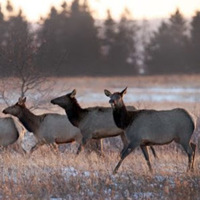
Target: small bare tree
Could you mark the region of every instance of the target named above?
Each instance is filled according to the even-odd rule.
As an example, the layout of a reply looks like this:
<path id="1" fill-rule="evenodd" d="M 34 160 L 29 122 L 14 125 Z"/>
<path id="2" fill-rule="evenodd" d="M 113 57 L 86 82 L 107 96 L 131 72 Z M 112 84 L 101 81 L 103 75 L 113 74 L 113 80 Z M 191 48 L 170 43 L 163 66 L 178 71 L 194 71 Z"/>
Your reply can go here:
<path id="1" fill-rule="evenodd" d="M 48 82 L 46 77 L 40 73 L 38 68 L 35 65 L 35 58 L 39 46 L 36 38 L 34 32 L 30 32 L 28 24 L 24 19 L 20 10 L 18 16 L 12 17 L 6 22 L 7 32 L 4 32 L 6 36 L 0 47 L 1 63 L 3 63 L 4 73 L 5 78 L 1 79 L 0 95 L 0 99 L 7 105 L 11 104 L 12 99 L 16 100 L 20 95 L 20 97 L 29 96 L 29 98 L 33 100 L 33 104 L 32 109 L 40 106 L 38 102 L 42 102 L 41 99 L 43 99 L 49 95 L 50 89 L 53 83 Z M 41 101 L 37 101 L 39 97 Z"/>

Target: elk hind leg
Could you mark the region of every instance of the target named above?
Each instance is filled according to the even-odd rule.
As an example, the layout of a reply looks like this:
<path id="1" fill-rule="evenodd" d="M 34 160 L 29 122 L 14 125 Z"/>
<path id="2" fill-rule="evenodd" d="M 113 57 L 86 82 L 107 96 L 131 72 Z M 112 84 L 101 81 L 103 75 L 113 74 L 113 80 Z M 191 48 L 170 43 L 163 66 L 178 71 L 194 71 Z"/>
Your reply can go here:
<path id="1" fill-rule="evenodd" d="M 192 170 L 193 172 L 193 165 L 194 153 L 194 149 L 193 151 L 194 146 L 192 142 L 192 145 L 188 143 L 189 144 L 182 144 L 183 147 L 188 156 L 188 166 L 187 171 L 188 171 Z"/>
<path id="2" fill-rule="evenodd" d="M 142 146 L 141 147 L 143 154 L 145 158 L 150 171 L 151 173 L 152 171 L 152 169 L 149 157 L 148 150 L 147 151 L 147 146 L 140 145 Z"/>
<path id="3" fill-rule="evenodd" d="M 79 146 L 76 154 L 78 155 L 83 148 L 84 148 L 88 141 L 89 141 L 90 137 L 88 137 L 83 135 L 81 142 L 81 144 Z"/>
<path id="4" fill-rule="evenodd" d="M 195 144 L 191 142 L 190 145 L 193 151 L 192 161 L 191 168 L 193 171 L 194 169 L 194 164 L 195 154 L 196 148 L 196 144 Z"/>
<path id="5" fill-rule="evenodd" d="M 78 147 L 76 154 L 79 155 L 80 151 L 81 153 L 82 148 L 82 144 L 81 143 Z"/>
<path id="6" fill-rule="evenodd" d="M 81 144 L 79 146 L 76 154 L 78 155 L 83 148 L 86 144 L 88 140 L 86 140 L 88 139 L 83 136 L 81 142 Z"/>
<path id="7" fill-rule="evenodd" d="M 157 158 L 159 157 L 157 155 L 154 148 L 152 147 L 154 146 L 150 146 L 150 148 L 152 152 L 154 157 Z"/>
<path id="8" fill-rule="evenodd" d="M 75 139 L 75 141 L 79 144 L 76 154 L 78 155 L 82 149 L 82 140 L 83 136 L 80 134 L 78 134 Z"/>

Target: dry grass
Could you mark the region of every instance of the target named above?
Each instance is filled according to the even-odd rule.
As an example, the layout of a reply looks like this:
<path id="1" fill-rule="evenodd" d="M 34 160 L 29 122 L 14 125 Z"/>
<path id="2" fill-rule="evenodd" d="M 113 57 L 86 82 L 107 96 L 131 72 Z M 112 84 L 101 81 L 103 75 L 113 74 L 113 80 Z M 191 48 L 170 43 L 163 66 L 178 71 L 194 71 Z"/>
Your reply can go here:
<path id="1" fill-rule="evenodd" d="M 135 87 L 139 87 L 160 86 L 170 86 L 174 87 L 176 86 L 191 87 L 189 86 L 195 87 L 199 87 L 200 83 L 200 75 L 174 75 L 168 76 L 163 75 L 161 76 L 140 76 L 128 77 L 124 76 L 116 77 L 75 77 L 69 78 L 71 77 L 56 79 L 58 78 L 49 78 L 53 81 L 58 85 L 62 87 L 63 87 L 63 84 L 58 84 L 65 82 L 64 88 L 67 90 L 68 89 L 78 88 L 83 90 L 87 90 L 89 88 L 94 88 L 99 89 L 107 87 L 113 88 L 126 87 L 124 86 Z"/>
<path id="2" fill-rule="evenodd" d="M 167 146 L 155 147 L 156 151 L 158 155 L 158 159 L 154 159 L 150 151 L 152 166 L 154 170 L 153 174 L 149 173 L 145 160 L 140 149 L 136 150 L 124 160 L 117 174 L 113 176 L 112 172 L 119 159 L 119 152 L 122 147 L 117 143 L 117 139 L 112 138 L 106 142 L 104 157 L 99 157 L 95 152 L 87 153 L 83 152 L 78 156 L 75 155 L 73 150 L 68 149 L 63 152 L 56 152 L 46 146 L 41 147 L 30 155 L 23 155 L 15 151 L 11 148 L 0 152 L 0 200 L 13 199 L 27 200 L 44 199 L 44 200 L 55 199 L 59 200 L 64 199 L 70 200 L 79 199 L 138 199 L 142 200 L 147 199 L 151 199 L 155 200 L 159 199 L 200 199 L 200 158 L 199 153 L 196 154 L 195 165 L 195 171 L 192 173 L 186 173 L 187 163 L 187 156 L 183 151 L 172 144 Z M 135 87 L 165 86 L 172 87 L 180 86 L 185 87 L 200 87 L 200 76 L 166 76 L 142 77 L 89 78 L 74 78 L 52 79 L 55 83 L 52 93 L 47 102 L 53 97 L 60 95 L 61 91 L 69 92 L 76 87 L 79 97 L 89 91 L 92 92 L 97 91 L 102 93 L 104 88 L 117 90 L 126 86 Z M 200 105 L 197 103 L 167 102 L 138 102 L 134 105 L 139 109 L 169 109 L 177 107 L 182 107 L 188 110 L 193 116 L 195 120 L 200 115 Z M 49 111 L 54 111 L 64 113 L 60 108 L 53 106 L 48 103 Z M 89 103 L 81 104 L 83 107 L 100 105 L 109 106 L 107 102 L 101 104 L 95 103 L 95 105 Z M 2 109 L 6 105 L 0 105 Z"/>
<path id="3" fill-rule="evenodd" d="M 112 171 L 119 159 L 117 151 L 105 150 L 105 155 L 101 158 L 95 153 L 87 154 L 83 152 L 78 156 L 67 150 L 63 153 L 54 151 L 45 145 L 30 155 L 22 155 L 10 149 L 1 152 L 0 157 L 1 162 L 0 167 L 0 199 L 52 199 L 56 198 L 65 199 L 184 199 L 198 199 L 200 194 L 200 159 L 199 155 L 196 156 L 195 167 L 195 172 L 191 173 L 186 173 L 187 161 L 187 156 L 180 150 L 172 147 L 172 145 L 168 147 L 155 147 L 159 158 L 156 159 L 151 156 L 152 164 L 154 170 L 153 174 L 150 174 L 140 149 L 136 150 L 127 158 L 126 158 L 121 166 L 117 175 L 112 175 Z"/>

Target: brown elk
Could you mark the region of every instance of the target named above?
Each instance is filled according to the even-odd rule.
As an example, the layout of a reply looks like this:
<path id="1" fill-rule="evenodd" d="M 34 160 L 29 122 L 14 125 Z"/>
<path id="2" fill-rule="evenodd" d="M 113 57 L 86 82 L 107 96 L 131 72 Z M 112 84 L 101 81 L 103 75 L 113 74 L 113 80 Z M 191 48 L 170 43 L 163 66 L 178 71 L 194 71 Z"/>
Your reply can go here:
<path id="1" fill-rule="evenodd" d="M 5 114 L 10 114 L 18 118 L 20 121 L 28 131 L 33 133 L 39 142 L 37 144 L 32 150 L 43 144 L 52 144 L 57 143 L 55 144 L 69 143 L 75 141 L 79 143 L 79 145 L 82 139 L 82 136 L 79 129 L 75 127 L 71 124 L 66 116 L 67 115 L 61 115 L 52 113 L 39 115 L 36 115 L 29 110 L 26 106 L 25 104 L 26 100 L 26 98 L 19 98 L 18 102 L 15 104 L 3 110 L 4 115 Z"/>
<path id="2" fill-rule="evenodd" d="M 120 92 L 116 92 L 112 94 L 109 90 L 104 90 L 105 95 L 110 98 L 109 103 L 111 104 L 113 111 L 113 115 L 116 125 L 124 130 L 128 141 L 128 145 L 121 151 L 121 158 L 114 170 L 114 173 L 116 173 L 122 162 L 137 146 L 152 145 L 162 145 L 170 143 L 174 141 L 177 143 L 181 144 L 188 156 L 188 170 L 193 170 L 193 166 L 195 153 L 196 144 L 190 143 L 190 140 L 194 130 L 194 123 L 191 117 L 188 112 L 183 109 L 178 108 L 176 109 L 163 111 L 149 110 L 145 110 L 127 111 L 126 107 L 123 101 L 123 96 L 126 92 L 128 88 L 126 88 Z M 148 152 L 147 150 L 144 154 L 146 160 L 150 171 L 152 170 L 149 158 Z"/>
<path id="3" fill-rule="evenodd" d="M 18 130 L 14 121 L 11 117 L 7 117 L 5 118 L 0 118 L 0 146 L 5 147 L 6 147 L 11 144 L 15 143 L 18 139 L 19 138 L 19 134 Z"/>
<path id="4" fill-rule="evenodd" d="M 76 97 L 75 99 L 76 93 L 76 92 L 75 88 L 72 92 L 62 96 L 56 98 L 52 100 L 51 101 L 52 104 L 55 104 L 65 109 L 67 115 L 69 119 L 69 120 L 72 124 L 80 129 L 83 136 L 82 143 L 83 147 L 87 142 L 91 138 L 95 139 L 99 139 L 108 137 L 112 137 L 120 135 L 125 147 L 127 145 L 127 141 L 125 135 L 124 136 L 124 131 L 116 126 L 112 115 L 112 109 L 107 107 L 97 107 L 81 108 L 81 107 L 78 103 Z M 147 151 L 145 145 L 144 145 L 142 146 L 141 147 L 142 151 Z M 135 110 L 134 106 L 130 107 L 129 106 L 129 110 Z M 155 156 L 155 152 L 153 148 L 151 148 L 154 155 Z"/>

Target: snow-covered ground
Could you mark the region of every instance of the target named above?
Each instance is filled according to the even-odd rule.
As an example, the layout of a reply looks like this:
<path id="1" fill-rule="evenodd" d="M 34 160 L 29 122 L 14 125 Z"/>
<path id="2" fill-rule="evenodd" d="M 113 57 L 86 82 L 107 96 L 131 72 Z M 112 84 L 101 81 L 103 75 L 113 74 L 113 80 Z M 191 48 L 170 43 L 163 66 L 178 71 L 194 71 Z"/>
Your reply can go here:
<path id="1" fill-rule="evenodd" d="M 124 98 L 124 101 L 128 103 L 135 102 L 151 102 L 149 101 L 156 102 L 192 102 L 190 103 L 200 102 L 200 88 L 189 88 L 177 87 L 173 88 L 165 87 L 147 87 L 143 88 L 128 88 L 128 91 Z M 108 98 L 104 95 L 103 91 L 101 92 L 96 92 L 91 90 L 79 97 L 78 98 L 79 101 L 83 103 L 91 103 L 98 102 L 103 103 L 108 101 Z M 124 88 L 116 88 L 112 90 L 114 91 L 120 91 Z"/>

